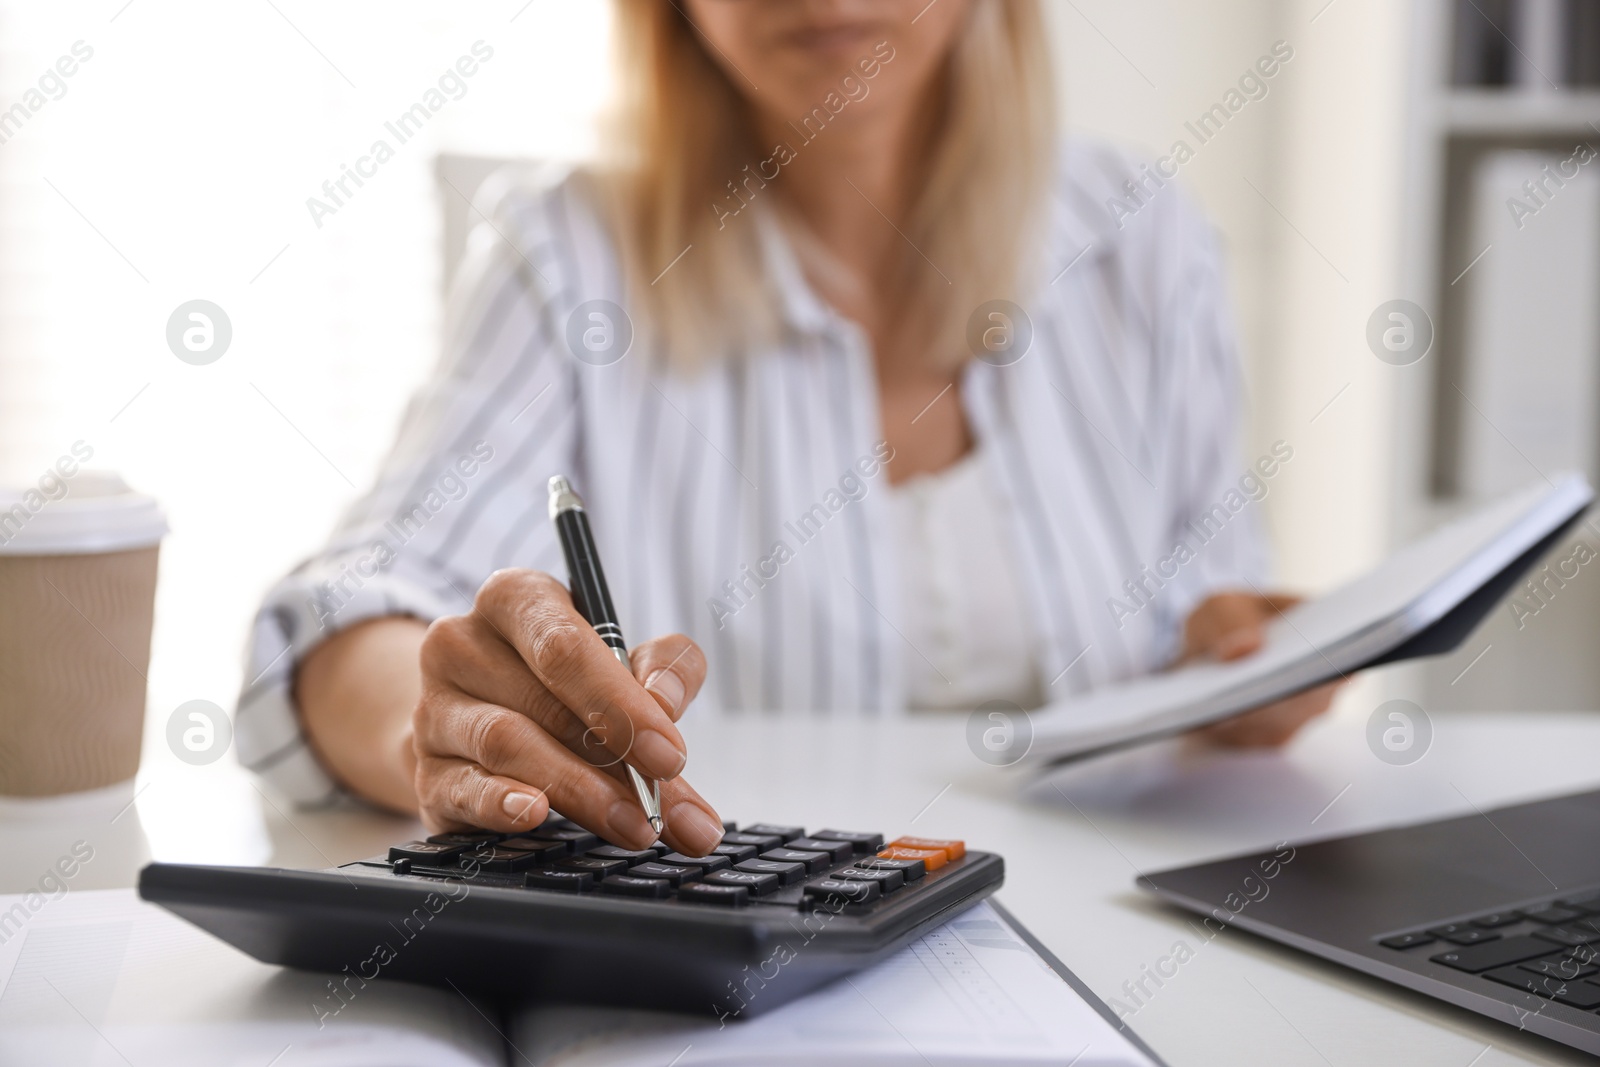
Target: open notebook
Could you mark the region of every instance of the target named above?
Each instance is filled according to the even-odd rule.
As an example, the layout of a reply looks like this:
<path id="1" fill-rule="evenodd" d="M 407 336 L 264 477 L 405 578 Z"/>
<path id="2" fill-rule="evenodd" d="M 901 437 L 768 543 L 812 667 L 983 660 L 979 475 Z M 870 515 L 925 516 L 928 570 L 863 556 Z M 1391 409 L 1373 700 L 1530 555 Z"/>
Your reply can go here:
<path id="1" fill-rule="evenodd" d="M 1580 517 L 1593 499 L 1593 491 L 1581 475 L 1569 474 L 1527 488 L 1469 514 L 1398 551 L 1373 570 L 1323 596 L 1295 606 L 1267 625 L 1263 648 L 1233 663 L 1201 662 L 1054 704 L 1031 716 L 1032 745 L 1020 762 L 1026 765 L 1056 764 L 1183 732 L 1277 700 L 1363 668 L 1453 650 Z"/>
<path id="2" fill-rule="evenodd" d="M 1159 1063 L 1071 974 L 1041 955 L 1030 935 L 989 902 L 977 905 L 881 964 L 757 1018 L 724 1026 L 675 1015 L 555 1005 L 501 1011 L 446 990 L 377 981 L 333 1001 L 326 976 L 261 964 L 125 890 L 72 892 L 29 913 L 20 896 L 0 896 L 0 1063 L 124 1064 L 385 1067 L 664 1067 L 791 1065 L 854 1062 L 922 1067 L 962 1064 L 1158 1067 Z"/>

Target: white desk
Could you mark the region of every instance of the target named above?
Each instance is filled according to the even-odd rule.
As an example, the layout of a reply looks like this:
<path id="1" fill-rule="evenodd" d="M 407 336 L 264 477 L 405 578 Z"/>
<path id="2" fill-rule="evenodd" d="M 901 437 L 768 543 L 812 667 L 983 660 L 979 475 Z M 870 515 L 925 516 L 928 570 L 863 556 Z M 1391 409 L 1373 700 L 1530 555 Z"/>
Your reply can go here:
<path id="1" fill-rule="evenodd" d="M 999 898 L 1094 989 L 1108 999 L 1183 939 L 1196 953 L 1132 1018 L 1132 1025 L 1173 1065 L 1406 1065 L 1454 1067 L 1593 1062 L 1577 1053 L 1234 931 L 1204 944 L 1180 914 L 1134 891 L 1134 873 L 1304 839 L 1447 815 L 1588 787 L 1600 782 L 1600 714 L 1467 715 L 1436 720 L 1432 750 L 1417 764 L 1399 768 L 1379 762 L 1365 747 L 1363 718 L 1344 714 L 1317 725 L 1282 755 L 1208 754 L 1176 760 L 1137 759 L 1039 801 L 1018 797 L 1015 778 L 980 764 L 966 749 L 961 719 L 896 724 L 748 717 L 729 722 L 690 715 L 690 778 L 728 817 L 958 837 L 1006 856 L 1008 874 Z M 194 769 L 170 759 L 149 759 L 134 806 L 112 821 L 132 790 L 62 810 L 0 815 L 0 892 L 24 891 L 79 838 L 94 846 L 95 856 L 70 883 L 75 887 L 131 886 L 144 859 L 321 867 L 375 853 L 413 832 L 409 822 L 360 810 L 316 813 L 278 810 L 230 762 Z"/>

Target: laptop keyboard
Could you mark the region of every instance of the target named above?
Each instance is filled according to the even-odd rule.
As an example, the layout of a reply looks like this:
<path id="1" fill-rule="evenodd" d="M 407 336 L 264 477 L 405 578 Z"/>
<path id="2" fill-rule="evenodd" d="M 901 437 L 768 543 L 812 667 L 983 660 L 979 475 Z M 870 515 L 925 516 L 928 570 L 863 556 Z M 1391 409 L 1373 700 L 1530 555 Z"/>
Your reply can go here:
<path id="1" fill-rule="evenodd" d="M 1377 938 L 1379 944 L 1389 949 L 1424 957 L 1433 963 L 1582 1010 L 1600 1011 L 1600 887 L 1518 908 L 1498 909 L 1470 919 L 1436 924 Z"/>

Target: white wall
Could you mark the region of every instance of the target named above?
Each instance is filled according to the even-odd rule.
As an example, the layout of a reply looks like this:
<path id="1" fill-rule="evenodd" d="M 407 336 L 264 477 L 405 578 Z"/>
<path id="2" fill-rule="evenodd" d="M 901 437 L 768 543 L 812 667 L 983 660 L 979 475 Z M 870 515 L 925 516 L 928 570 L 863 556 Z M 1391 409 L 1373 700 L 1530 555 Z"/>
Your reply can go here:
<path id="1" fill-rule="evenodd" d="M 198 0 L 110 0 L 60 5 L 0 0 L 0 111 L 12 106 L 75 40 L 93 49 L 58 99 L 49 101 L 0 147 L 0 477 L 28 484 L 78 439 L 95 448 L 94 462 L 162 500 L 174 531 L 163 545 L 147 717 L 148 757 L 168 758 L 160 731 L 175 706 L 195 698 L 231 707 L 240 687 L 245 626 L 267 585 L 324 540 L 339 510 L 371 477 L 388 446 L 402 405 L 438 356 L 439 225 L 432 162 L 444 149 L 559 158 L 583 153 L 605 85 L 607 4 L 501 0 L 446 9 L 433 4 L 219 4 Z M 383 124 L 415 103 L 478 40 L 495 51 L 491 60 L 334 215 L 315 226 L 305 202 L 385 134 Z M 206 367 L 180 363 L 165 344 L 165 324 L 176 305 L 197 297 L 217 302 L 233 321 L 233 346 Z"/>
<path id="2" fill-rule="evenodd" d="M 1253 457 L 1280 437 L 1295 447 L 1295 457 L 1274 483 L 1266 507 L 1284 585 L 1316 591 L 1363 568 L 1380 555 L 1388 540 L 1391 374 L 1365 346 L 1364 329 L 1372 308 L 1397 294 L 1405 56 L 1402 42 L 1408 5 L 1382 0 L 1312 0 L 1287 4 L 1261 0 L 1047 0 L 1060 61 L 1063 101 L 1070 126 L 1153 153 L 1165 151 L 1177 137 L 1198 144 L 1183 128 L 1224 94 L 1253 62 L 1281 39 L 1295 50 L 1262 99 L 1249 102 L 1183 169 L 1182 179 L 1218 225 L 1229 253 L 1243 354 L 1252 402 L 1246 454 Z"/>

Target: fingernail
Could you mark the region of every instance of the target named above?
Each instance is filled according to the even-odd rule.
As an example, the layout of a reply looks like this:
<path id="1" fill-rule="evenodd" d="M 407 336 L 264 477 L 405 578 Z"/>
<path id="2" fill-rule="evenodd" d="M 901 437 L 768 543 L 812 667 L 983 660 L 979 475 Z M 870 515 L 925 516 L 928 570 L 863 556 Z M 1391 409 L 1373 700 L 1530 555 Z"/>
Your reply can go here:
<path id="1" fill-rule="evenodd" d="M 633 746 L 633 752 L 637 757 L 640 770 L 648 776 L 661 780 L 673 779 L 682 771 L 686 763 L 686 755 L 666 737 L 657 731 L 647 730 L 638 735 Z"/>
<path id="2" fill-rule="evenodd" d="M 696 855 L 705 855 L 720 842 L 724 832 L 721 824 L 701 808 L 684 800 L 671 809 L 666 823 L 679 840 Z"/>
<path id="3" fill-rule="evenodd" d="M 607 837 L 613 843 L 644 847 L 657 838 L 637 801 L 619 799 L 613 803 L 607 814 Z"/>
<path id="4" fill-rule="evenodd" d="M 538 800 L 537 796 L 521 792 L 511 792 L 506 795 L 502 802 L 503 811 L 516 822 L 522 822 L 529 814 Z"/>
<path id="5" fill-rule="evenodd" d="M 674 672 L 666 668 L 659 668 L 646 679 L 644 688 L 658 695 L 666 702 L 672 713 L 676 714 L 681 708 L 686 692 L 683 682 Z"/>

